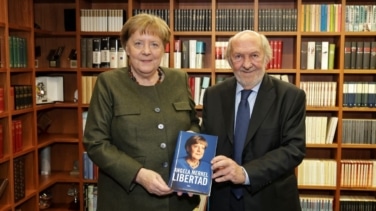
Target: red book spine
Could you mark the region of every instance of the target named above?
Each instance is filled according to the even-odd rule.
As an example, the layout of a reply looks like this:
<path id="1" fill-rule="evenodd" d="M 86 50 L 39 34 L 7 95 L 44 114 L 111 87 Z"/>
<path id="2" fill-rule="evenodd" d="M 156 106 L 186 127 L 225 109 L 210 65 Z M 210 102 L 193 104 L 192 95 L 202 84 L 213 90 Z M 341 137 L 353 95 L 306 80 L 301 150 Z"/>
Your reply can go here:
<path id="1" fill-rule="evenodd" d="M 277 56 L 276 67 L 277 69 L 281 69 L 282 65 L 282 41 L 280 40 L 277 41 L 277 47 L 276 45 L 277 51 Z"/>

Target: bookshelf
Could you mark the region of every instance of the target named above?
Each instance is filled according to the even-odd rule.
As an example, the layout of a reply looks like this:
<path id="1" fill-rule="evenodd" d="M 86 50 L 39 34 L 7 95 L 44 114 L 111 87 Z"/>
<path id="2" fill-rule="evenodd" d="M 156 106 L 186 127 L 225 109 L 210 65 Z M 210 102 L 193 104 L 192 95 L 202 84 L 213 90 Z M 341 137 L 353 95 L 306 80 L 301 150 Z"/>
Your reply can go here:
<path id="1" fill-rule="evenodd" d="M 55 1 L 35 0 L 0 0 L 0 85 L 4 92 L 4 111 L 0 112 L 0 123 L 3 127 L 3 156 L 0 156 L 0 178 L 9 178 L 9 183 L 0 199 L 0 210 L 39 210 L 39 196 L 44 193 L 52 195 L 52 206 L 46 210 L 68 210 L 73 198 L 70 193 L 76 188 L 79 192 L 80 210 L 84 210 L 84 197 L 82 191 L 86 185 L 96 183 L 96 180 L 87 180 L 83 178 L 83 164 L 82 157 L 84 149 L 81 143 L 83 133 L 82 127 L 83 121 L 82 116 L 88 109 L 88 104 L 82 101 L 84 94 L 82 78 L 94 76 L 110 68 L 93 68 L 82 65 L 81 42 L 82 38 L 109 37 L 116 37 L 119 33 L 114 31 L 82 30 L 81 10 L 119 9 L 125 11 L 125 18 L 132 16 L 135 10 L 160 10 L 169 12 L 167 20 L 172 30 L 169 66 L 174 67 L 174 40 L 197 40 L 205 42 L 206 48 L 203 68 L 182 68 L 193 77 L 210 77 L 210 85 L 215 84 L 218 77 L 231 76 L 231 70 L 227 68 L 217 68 L 216 63 L 216 42 L 225 42 L 242 27 L 262 32 L 271 40 L 283 42 L 281 65 L 279 69 L 273 68 L 268 69 L 267 73 L 288 75 L 289 81 L 299 86 L 304 82 L 337 82 L 335 106 L 307 106 L 307 116 L 339 117 L 333 143 L 329 144 L 307 144 L 307 159 L 327 159 L 336 163 L 335 176 L 336 182 L 332 185 L 312 185 L 300 184 L 299 188 L 302 195 L 319 195 L 333 199 L 333 210 L 337 211 L 341 210 L 340 197 L 361 196 L 376 197 L 376 186 L 350 186 L 341 184 L 342 160 L 376 160 L 376 144 L 350 144 L 341 142 L 345 139 L 344 119 L 359 119 L 370 120 L 375 119 L 376 108 L 364 106 L 344 107 L 346 91 L 342 86 L 348 82 L 369 83 L 376 81 L 376 69 L 345 68 L 345 43 L 350 42 L 376 42 L 376 31 L 366 31 L 356 32 L 347 30 L 346 15 L 346 6 L 375 5 L 374 1 L 342 0 L 284 0 L 256 0 L 252 1 L 238 0 L 230 2 L 223 0 L 204 0 L 200 1 L 172 0 L 151 1 L 147 0 L 131 0 L 127 1 L 113 0 L 59 0 Z M 11 89 L 15 85 L 32 85 L 32 93 L 35 93 L 35 79 L 39 76 L 64 76 L 64 101 L 51 104 L 36 105 L 35 94 L 30 107 L 14 110 Z M 339 14 L 340 20 L 339 29 L 330 32 L 305 28 L 305 6 L 314 4 L 340 4 Z M 325 41 L 335 44 L 334 68 L 329 70 L 301 68 L 302 54 L 302 43 L 306 41 L 313 41 L 317 43 Z M 264 27 L 272 24 L 264 20 L 262 14 L 268 14 L 268 9 L 287 10 L 296 10 L 296 29 L 268 29 Z M 177 19 L 177 11 L 204 13 L 210 22 L 198 22 L 204 27 L 191 30 L 177 27 L 181 20 Z M 25 189 L 24 197 L 15 202 L 14 169 L 20 157 L 24 160 L 26 178 L 24 182 Z M 13 67 L 12 60 L 14 56 L 11 52 L 9 37 L 17 37 L 26 40 L 22 67 Z M 13 153 L 12 124 L 13 120 L 22 120 L 22 150 Z M 46 176 L 40 175 L 40 152 L 46 147 L 51 147 L 51 175 Z M 51 50 L 64 45 L 58 65 L 54 66 L 46 59 Z M 68 56 L 74 48 L 77 52 L 77 67 L 72 67 Z M 226 27 L 241 22 L 240 28 L 219 28 L 222 21 Z M 80 175 L 71 172 L 78 162 Z M 237 16 L 235 20 L 229 18 L 219 19 L 217 14 L 227 17 Z M 240 19 L 248 14 L 254 14 L 250 20 Z M 75 25 L 66 25 L 74 20 Z M 79 93 L 76 101 L 75 92 Z"/>

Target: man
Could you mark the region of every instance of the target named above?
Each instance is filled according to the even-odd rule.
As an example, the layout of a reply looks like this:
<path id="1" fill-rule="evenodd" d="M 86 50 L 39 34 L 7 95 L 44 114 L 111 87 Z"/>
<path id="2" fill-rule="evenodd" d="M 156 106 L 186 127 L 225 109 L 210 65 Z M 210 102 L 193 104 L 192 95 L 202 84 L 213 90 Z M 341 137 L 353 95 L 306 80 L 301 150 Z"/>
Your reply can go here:
<path id="1" fill-rule="evenodd" d="M 219 136 L 216 156 L 212 161 L 213 177 L 214 181 L 209 202 L 209 210 L 214 211 L 301 211 L 297 186 L 297 179 L 294 173 L 296 168 L 301 162 L 305 155 L 305 93 L 292 84 L 274 78 L 265 73 L 265 69 L 272 56 L 272 50 L 266 37 L 256 32 L 247 30 L 238 33 L 229 40 L 226 55 L 227 60 L 234 72 L 234 76 L 212 87 L 208 88 L 204 96 L 202 132 Z M 238 107 L 242 90 L 248 91 L 249 97 L 245 97 L 244 102 L 248 110 L 237 117 Z M 237 127 L 245 126 L 244 138 L 238 138 L 242 130 Z M 244 142 L 240 144 L 241 152 L 234 152 L 239 140 Z M 243 116 L 247 116 L 245 122 L 236 124 Z"/>

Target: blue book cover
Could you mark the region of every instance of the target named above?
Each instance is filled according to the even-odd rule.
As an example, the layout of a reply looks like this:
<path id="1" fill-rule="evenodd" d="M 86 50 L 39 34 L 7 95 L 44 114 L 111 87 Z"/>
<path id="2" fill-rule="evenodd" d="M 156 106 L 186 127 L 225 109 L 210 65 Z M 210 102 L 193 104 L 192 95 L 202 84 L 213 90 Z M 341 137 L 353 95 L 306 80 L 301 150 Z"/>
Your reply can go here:
<path id="1" fill-rule="evenodd" d="M 177 139 L 177 143 L 171 169 L 169 185 L 174 191 L 187 192 L 204 195 L 210 195 L 212 183 L 212 173 L 210 161 L 215 157 L 217 142 L 218 137 L 212 135 L 197 133 L 182 131 L 180 131 Z"/>

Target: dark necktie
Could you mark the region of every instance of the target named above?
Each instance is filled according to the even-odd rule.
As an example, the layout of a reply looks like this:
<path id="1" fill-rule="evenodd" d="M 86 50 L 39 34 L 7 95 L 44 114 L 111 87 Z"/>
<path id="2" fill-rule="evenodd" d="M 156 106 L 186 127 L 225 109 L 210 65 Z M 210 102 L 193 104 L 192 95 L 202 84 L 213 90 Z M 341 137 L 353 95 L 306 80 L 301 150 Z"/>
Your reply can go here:
<path id="1" fill-rule="evenodd" d="M 249 122 L 250 118 L 250 110 L 248 100 L 249 95 L 251 94 L 252 90 L 242 90 L 241 93 L 241 100 L 238 106 L 234 136 L 234 159 L 240 166 L 242 163 L 242 154 L 245 141 L 248 129 Z M 241 186 L 240 188 L 235 188 L 232 190 L 236 198 L 240 199 L 243 195 Z"/>

